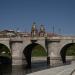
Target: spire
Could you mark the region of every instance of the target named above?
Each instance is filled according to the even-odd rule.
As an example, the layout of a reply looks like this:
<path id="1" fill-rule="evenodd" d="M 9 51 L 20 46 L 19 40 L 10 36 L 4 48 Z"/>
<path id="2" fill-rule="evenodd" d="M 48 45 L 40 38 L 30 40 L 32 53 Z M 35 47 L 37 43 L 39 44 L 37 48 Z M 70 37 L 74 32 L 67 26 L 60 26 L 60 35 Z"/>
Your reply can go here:
<path id="1" fill-rule="evenodd" d="M 41 23 L 40 28 L 40 32 L 45 32 L 44 24 L 43 26 Z"/>
<path id="2" fill-rule="evenodd" d="M 32 27 L 31 31 L 35 31 L 36 29 L 36 23 L 34 21 Z"/>
<path id="3" fill-rule="evenodd" d="M 39 35 L 43 37 L 45 33 L 45 29 L 44 25 L 41 24 L 40 26 L 40 30 Z"/>
<path id="4" fill-rule="evenodd" d="M 37 32 L 38 32 L 36 27 L 36 23 L 34 22 L 33 22 L 31 30 L 31 36 L 37 36 Z"/>

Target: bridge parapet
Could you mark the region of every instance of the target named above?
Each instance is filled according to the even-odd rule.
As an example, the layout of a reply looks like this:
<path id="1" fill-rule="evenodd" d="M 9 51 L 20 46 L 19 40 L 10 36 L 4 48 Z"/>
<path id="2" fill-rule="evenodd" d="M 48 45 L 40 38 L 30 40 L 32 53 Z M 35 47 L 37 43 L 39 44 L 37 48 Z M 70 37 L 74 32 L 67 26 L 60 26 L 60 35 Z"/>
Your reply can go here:
<path id="1" fill-rule="evenodd" d="M 9 38 L 0 38 L 0 41 L 9 41 L 11 39 Z"/>
<path id="2" fill-rule="evenodd" d="M 16 42 L 14 41 L 20 42 L 18 41 L 23 41 L 22 38 L 18 37 L 13 37 L 15 38 L 10 38 L 10 41 Z"/>
<path id="3" fill-rule="evenodd" d="M 43 37 L 31 37 L 31 40 L 35 40 L 36 41 L 41 40 L 45 40 L 47 38 Z"/>
<path id="4" fill-rule="evenodd" d="M 69 40 L 73 40 L 71 39 L 75 40 L 75 36 L 62 36 L 61 39 Z"/>
<path id="5" fill-rule="evenodd" d="M 50 41 L 54 41 L 59 42 L 60 41 L 60 37 L 47 37 L 47 40 Z"/>
<path id="6" fill-rule="evenodd" d="M 55 36 L 51 37 L 47 37 L 47 39 L 52 40 L 54 39 L 59 40 L 71 40 L 71 39 L 75 40 L 75 36 Z"/>

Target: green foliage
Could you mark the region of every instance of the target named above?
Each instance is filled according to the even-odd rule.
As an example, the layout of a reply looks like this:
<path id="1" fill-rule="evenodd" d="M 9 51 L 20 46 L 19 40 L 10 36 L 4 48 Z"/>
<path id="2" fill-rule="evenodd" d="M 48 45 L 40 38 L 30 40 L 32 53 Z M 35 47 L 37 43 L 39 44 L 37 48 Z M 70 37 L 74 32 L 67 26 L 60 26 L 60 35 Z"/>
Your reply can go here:
<path id="1" fill-rule="evenodd" d="M 47 56 L 47 54 L 44 48 L 39 45 L 37 45 L 32 51 L 32 57 L 36 57 Z"/>
<path id="2" fill-rule="evenodd" d="M 66 55 L 71 56 L 75 56 L 75 44 L 71 45 L 71 46 L 67 48 L 67 52 Z"/>

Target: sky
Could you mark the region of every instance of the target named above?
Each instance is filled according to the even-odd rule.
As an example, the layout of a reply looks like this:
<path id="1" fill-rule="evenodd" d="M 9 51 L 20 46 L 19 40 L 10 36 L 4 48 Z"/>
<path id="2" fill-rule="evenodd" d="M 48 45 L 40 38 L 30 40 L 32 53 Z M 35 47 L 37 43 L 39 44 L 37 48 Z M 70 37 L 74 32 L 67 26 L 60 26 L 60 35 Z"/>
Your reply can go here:
<path id="1" fill-rule="evenodd" d="M 66 35 L 75 35 L 75 0 L 0 0 L 0 30 L 8 29 L 12 30 L 16 30 L 30 32 L 31 30 L 31 29 L 33 22 L 35 22 L 38 29 L 39 29 L 39 28 L 42 23 L 45 27 L 47 32 L 53 32 L 53 28 L 54 28 L 54 32 L 59 34 Z"/>

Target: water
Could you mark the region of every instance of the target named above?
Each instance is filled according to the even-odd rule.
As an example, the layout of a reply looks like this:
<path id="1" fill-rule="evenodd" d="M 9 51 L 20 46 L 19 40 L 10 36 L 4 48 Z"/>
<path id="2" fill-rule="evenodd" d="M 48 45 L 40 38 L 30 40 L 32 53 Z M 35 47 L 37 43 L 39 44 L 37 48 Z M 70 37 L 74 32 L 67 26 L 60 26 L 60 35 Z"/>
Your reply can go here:
<path id="1" fill-rule="evenodd" d="M 52 68 L 52 66 L 48 66 L 47 63 L 47 61 L 43 60 L 41 61 L 36 61 L 32 62 L 32 63 L 31 67 L 32 65 L 31 69 L 27 69 L 25 65 L 17 65 L 13 66 L 9 65 L 0 65 L 0 75 L 26 75 L 26 74 L 38 71 L 50 68 Z"/>
<path id="2" fill-rule="evenodd" d="M 20 65 L 16 66 L 18 65 L 13 66 L 9 65 L 0 65 L 0 75 L 25 75 L 29 73 L 30 73 L 41 70 L 49 68 L 47 65 L 47 62 L 45 61 L 42 61 L 38 62 L 32 62 L 32 68 L 31 69 L 27 69 L 26 70 L 25 65 Z"/>
<path id="3" fill-rule="evenodd" d="M 17 66 L 5 65 L 1 65 L 0 68 L 0 75 L 26 75 L 25 70 L 21 68 L 23 67 L 21 66 Z"/>

